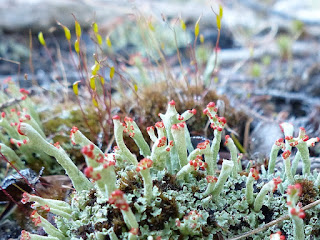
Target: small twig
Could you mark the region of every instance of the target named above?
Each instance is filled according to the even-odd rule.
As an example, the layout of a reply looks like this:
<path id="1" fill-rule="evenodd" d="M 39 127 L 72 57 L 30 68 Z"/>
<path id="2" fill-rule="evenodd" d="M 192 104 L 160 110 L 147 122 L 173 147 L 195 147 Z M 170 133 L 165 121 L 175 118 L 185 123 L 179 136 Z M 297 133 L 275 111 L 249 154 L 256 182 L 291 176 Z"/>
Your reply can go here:
<path id="1" fill-rule="evenodd" d="M 275 220 L 268 223 L 259 228 L 257 228 L 251 231 L 245 233 L 241 235 L 237 236 L 233 238 L 227 239 L 228 240 L 236 240 L 245 238 L 258 233 L 267 229 L 270 227 L 290 218 L 289 215 L 283 215 Z M 320 204 L 320 199 L 318 200 L 313 202 L 303 207 L 302 210 L 307 210 L 319 204 Z"/>
<path id="2" fill-rule="evenodd" d="M 10 99 L 4 103 L 0 105 L 0 111 L 1 111 L 6 108 L 20 102 L 21 101 L 22 101 L 21 99 L 17 98 L 12 98 L 14 99 Z"/>

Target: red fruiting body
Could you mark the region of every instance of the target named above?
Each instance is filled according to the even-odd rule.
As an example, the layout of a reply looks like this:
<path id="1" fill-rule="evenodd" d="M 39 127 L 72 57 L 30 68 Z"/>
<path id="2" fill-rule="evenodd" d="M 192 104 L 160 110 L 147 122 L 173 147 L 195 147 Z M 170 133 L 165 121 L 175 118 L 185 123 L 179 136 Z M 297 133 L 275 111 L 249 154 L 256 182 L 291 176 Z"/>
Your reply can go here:
<path id="1" fill-rule="evenodd" d="M 228 141 L 230 137 L 231 136 L 227 135 L 225 137 L 225 143 L 223 144 L 227 145 L 228 143 Z"/>
<path id="2" fill-rule="evenodd" d="M 284 139 L 283 138 L 279 138 L 275 143 L 275 145 L 280 146 L 282 146 L 284 142 Z"/>
<path id="3" fill-rule="evenodd" d="M 154 127 L 152 126 L 148 127 L 147 128 L 148 133 L 150 131 L 154 131 Z"/>
<path id="4" fill-rule="evenodd" d="M 45 206 L 41 206 L 41 209 L 48 212 L 50 211 L 50 207 L 47 205 L 43 205 Z"/>
<path id="5" fill-rule="evenodd" d="M 291 155 L 291 151 L 287 150 L 283 152 L 282 155 L 283 158 L 286 159 Z"/>
<path id="6" fill-rule="evenodd" d="M 164 128 L 164 124 L 161 120 L 159 123 L 158 121 L 155 125 L 156 128 Z"/>
<path id="7" fill-rule="evenodd" d="M 195 115 L 197 111 L 195 110 L 197 109 L 191 109 L 193 110 L 189 110 L 188 112 L 193 114 L 194 115 Z"/>
<path id="8" fill-rule="evenodd" d="M 129 206 L 125 199 L 124 198 L 124 193 L 120 190 L 115 190 L 115 191 L 111 193 L 111 195 L 109 199 L 109 203 L 112 204 L 113 204 L 118 208 L 122 210 L 127 211 L 129 210 Z"/>
<path id="9" fill-rule="evenodd" d="M 306 215 L 304 211 L 301 209 L 300 210 L 299 214 L 298 212 L 298 217 L 302 219 L 304 219 Z"/>
<path id="10" fill-rule="evenodd" d="M 22 144 L 27 144 L 27 140 L 25 139 L 24 138 L 22 142 L 24 143 Z"/>
<path id="11" fill-rule="evenodd" d="M 184 119 L 180 114 L 178 117 L 179 122 L 180 121 L 184 120 Z"/>
<path id="12" fill-rule="evenodd" d="M 167 139 L 165 136 L 161 138 L 158 143 L 157 147 L 161 147 L 165 146 Z"/>
<path id="13" fill-rule="evenodd" d="M 203 114 L 207 115 L 208 111 L 207 107 L 206 109 L 203 110 Z"/>
<path id="14" fill-rule="evenodd" d="M 29 202 L 30 198 L 28 193 L 26 192 L 25 191 L 22 195 L 21 203 L 22 202 L 23 204 L 27 204 L 25 203 Z"/>
<path id="15" fill-rule="evenodd" d="M 55 147 L 59 149 L 60 148 L 60 144 L 61 143 L 57 142 L 53 144 Z"/>
<path id="16" fill-rule="evenodd" d="M 1 112 L 1 117 L 4 118 L 5 118 L 6 114 L 5 112 Z"/>
<path id="17" fill-rule="evenodd" d="M 111 166 L 115 166 L 116 162 L 117 161 L 111 160 L 107 161 L 107 162 L 103 164 L 103 168 L 107 168 Z"/>
<path id="18" fill-rule="evenodd" d="M 292 195 L 298 194 L 298 196 L 301 196 L 302 192 L 302 188 L 301 184 L 298 183 L 294 185 L 289 185 L 287 189 L 287 194 Z"/>
<path id="19" fill-rule="evenodd" d="M 18 133 L 21 135 L 25 135 L 21 130 L 21 123 L 19 123 L 17 129 Z"/>
<path id="20" fill-rule="evenodd" d="M 20 93 L 27 95 L 31 94 L 30 93 L 29 91 L 23 88 L 21 88 L 20 91 Z"/>
<path id="21" fill-rule="evenodd" d="M 92 144 L 85 146 L 81 149 L 82 154 L 92 159 L 96 158 L 95 157 L 93 150 L 94 150 L 94 145 Z"/>
<path id="22" fill-rule="evenodd" d="M 177 127 L 184 128 L 185 126 L 185 122 L 183 122 L 176 124 L 179 126 Z"/>
<path id="23" fill-rule="evenodd" d="M 31 214 L 30 217 L 33 218 L 32 220 L 36 226 L 40 224 L 41 223 L 41 219 L 39 215 L 35 209 Z"/>
<path id="24" fill-rule="evenodd" d="M 286 136 L 285 139 L 288 140 L 292 140 L 293 138 L 293 136 Z"/>
<path id="25" fill-rule="evenodd" d="M 278 178 L 274 178 L 273 181 L 275 185 L 273 191 L 273 192 L 277 190 L 278 183 L 279 184 L 283 181 L 279 178 L 281 177 L 276 177 Z"/>
<path id="26" fill-rule="evenodd" d="M 223 126 L 224 125 L 226 124 L 226 119 L 223 117 L 218 117 L 218 119 L 217 119 L 220 124 L 221 122 Z"/>
<path id="27" fill-rule="evenodd" d="M 138 172 L 140 172 L 142 170 L 146 170 L 147 168 L 151 168 L 153 163 L 153 161 L 151 159 L 145 158 L 141 160 L 140 161 L 137 165 L 136 170 Z"/>
<path id="28" fill-rule="evenodd" d="M 253 168 L 251 168 L 250 171 L 252 175 L 252 177 L 256 180 L 260 179 L 259 178 L 259 173 L 257 169 Z"/>
<path id="29" fill-rule="evenodd" d="M 21 97 L 21 100 L 24 100 L 28 97 L 25 95 Z"/>
<path id="30" fill-rule="evenodd" d="M 291 142 L 289 145 L 292 147 L 294 147 L 298 145 L 299 144 L 298 141 L 294 141 L 296 142 Z"/>
<path id="31" fill-rule="evenodd" d="M 177 124 L 173 124 L 171 127 L 172 130 L 177 130 L 178 128 Z"/>
<path id="32" fill-rule="evenodd" d="M 131 230 L 129 232 L 134 235 L 138 235 L 139 233 L 139 229 L 137 228 L 131 228 Z"/>
<path id="33" fill-rule="evenodd" d="M 84 169 L 84 173 L 86 177 L 91 178 L 92 177 L 93 167 L 91 166 L 89 166 Z"/>
<path id="34" fill-rule="evenodd" d="M 217 182 L 218 178 L 217 177 L 208 175 L 206 178 L 206 179 L 208 183 L 212 183 Z"/>
<path id="35" fill-rule="evenodd" d="M 176 219 L 175 222 L 177 227 L 180 227 L 181 225 L 181 221 L 178 219 Z"/>
<path id="36" fill-rule="evenodd" d="M 12 109 L 9 111 L 14 112 L 16 111 L 16 109 Z"/>
<path id="37" fill-rule="evenodd" d="M 124 120 L 126 122 L 133 122 L 133 119 L 129 117 L 125 117 Z"/>
<path id="38" fill-rule="evenodd" d="M 271 240 L 273 235 L 278 235 L 280 238 L 280 240 L 285 240 L 285 236 L 283 235 L 282 235 L 281 231 L 276 232 L 275 234 L 271 234 L 270 237 Z"/>
<path id="39" fill-rule="evenodd" d="M 173 100 L 172 100 L 168 103 L 170 104 L 168 105 L 175 106 L 175 101 Z"/>
<path id="40" fill-rule="evenodd" d="M 25 114 L 25 117 L 27 120 L 31 120 L 31 116 L 29 114 Z"/>
<path id="41" fill-rule="evenodd" d="M 203 150 L 204 148 L 205 150 L 208 145 L 209 145 L 210 141 L 209 140 L 205 140 L 205 141 L 198 144 L 197 147 L 197 148 Z"/>
<path id="42" fill-rule="evenodd" d="M 214 102 L 210 102 L 207 104 L 207 108 L 214 108 L 215 107 L 215 103 Z"/>
<path id="43" fill-rule="evenodd" d="M 21 235 L 20 239 L 23 240 L 31 240 L 31 238 L 30 233 L 24 230 L 21 231 Z"/>
<path id="44" fill-rule="evenodd" d="M 215 128 L 218 129 L 216 130 L 220 132 L 224 129 L 220 127 L 219 127 Z"/>
<path id="45" fill-rule="evenodd" d="M 304 141 L 305 141 L 309 140 L 309 136 L 307 135 L 301 139 Z"/>
<path id="46" fill-rule="evenodd" d="M 114 120 L 120 120 L 120 116 L 116 115 L 111 118 Z"/>
<path id="47" fill-rule="evenodd" d="M 207 166 L 207 163 L 203 162 L 202 159 L 201 155 L 198 155 L 194 160 L 190 160 L 189 163 L 192 167 L 193 165 L 193 167 L 195 171 L 199 169 L 199 168 L 203 169 L 207 168 L 208 164 Z"/>
<path id="48" fill-rule="evenodd" d="M 74 126 L 73 126 L 71 130 L 71 134 L 73 134 L 77 132 L 78 130 L 78 128 Z"/>

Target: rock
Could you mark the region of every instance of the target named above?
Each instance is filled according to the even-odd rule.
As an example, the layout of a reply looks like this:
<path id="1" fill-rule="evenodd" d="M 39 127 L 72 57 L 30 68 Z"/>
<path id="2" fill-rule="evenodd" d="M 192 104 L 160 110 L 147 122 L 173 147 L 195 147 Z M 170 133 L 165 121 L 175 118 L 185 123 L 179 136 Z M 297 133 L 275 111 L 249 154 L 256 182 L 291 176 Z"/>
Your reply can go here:
<path id="1" fill-rule="evenodd" d="M 161 20 L 161 14 L 169 18 L 182 16 L 185 21 L 190 21 L 195 22 L 202 14 L 201 24 L 207 24 L 211 25 L 215 24 L 215 16 L 210 8 L 212 4 L 209 0 L 191 1 L 186 2 L 177 0 L 171 1 L 152 1 L 148 0 L 138 1 L 114 1 L 64 0 L 47 1 L 39 0 L 2 0 L 0 3 L 0 14 L 1 18 L 0 25 L 0 29 L 11 31 L 26 29 L 32 29 L 36 31 L 42 31 L 47 30 L 51 27 L 56 25 L 56 20 L 69 27 L 74 26 L 74 20 L 71 14 L 75 15 L 80 23 L 84 27 L 89 27 L 94 20 L 99 23 L 105 23 L 111 25 L 120 17 L 130 15 L 142 13 L 146 16 L 152 16 Z"/>
<path id="2" fill-rule="evenodd" d="M 255 153 L 259 153 L 263 157 L 269 156 L 272 147 L 276 140 L 282 137 L 283 137 L 283 133 L 281 131 L 278 123 L 276 122 L 259 122 L 258 124 L 253 131 L 251 135 L 251 148 L 254 152 Z"/>

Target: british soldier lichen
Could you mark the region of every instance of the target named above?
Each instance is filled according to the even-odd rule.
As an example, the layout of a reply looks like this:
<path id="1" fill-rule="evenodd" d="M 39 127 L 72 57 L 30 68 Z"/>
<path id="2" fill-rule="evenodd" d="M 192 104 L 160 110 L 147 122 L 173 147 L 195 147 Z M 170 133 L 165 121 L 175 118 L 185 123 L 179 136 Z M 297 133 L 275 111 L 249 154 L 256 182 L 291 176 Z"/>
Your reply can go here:
<path id="1" fill-rule="evenodd" d="M 319 232 L 318 216 L 319 210 L 313 209 L 308 212 L 303 211 L 299 199 L 305 184 L 292 185 L 294 181 L 302 178 L 312 183 L 316 199 L 319 195 L 320 173 L 311 173 L 308 148 L 318 142 L 318 138 L 309 139 L 301 128 L 298 138 L 293 138 L 293 126 L 286 123 L 281 124 L 286 138 L 277 140 L 271 151 L 268 171 L 263 166 L 260 174 L 256 168 L 247 169 L 246 175 L 241 162 L 241 157 L 231 138 L 226 135 L 225 143 L 231 154 L 231 160 L 224 159 L 221 166 L 217 164 L 218 152 L 227 122 L 225 118 L 217 115 L 218 109 L 212 101 L 203 112 L 207 115 L 214 133 L 214 137 L 211 142 L 207 140 L 194 147 L 191 143 L 186 121 L 196 114 L 196 110 L 189 110 L 180 115 L 176 110 L 174 101 L 169 101 L 167 113 L 158 115 L 163 120 L 148 128 L 147 131 L 153 143 L 150 147 L 133 119 L 126 117 L 122 123 L 119 116 L 113 116 L 116 145 L 113 152 L 103 152 L 86 138 L 77 128 L 71 128 L 71 143 L 80 145 L 87 164 L 83 174 L 75 165 L 59 144 L 50 144 L 29 124 L 23 122 L 17 125 L 18 133 L 26 137 L 26 144 L 43 151 L 57 160 L 61 164 L 72 181 L 75 191 L 71 196 L 70 203 L 50 199 L 46 199 L 24 192 L 22 203 L 32 202 L 35 209 L 31 216 L 36 225 L 43 227 L 48 236 L 40 236 L 23 231 L 20 239 L 149 239 L 214 239 L 229 238 L 255 228 L 288 212 L 292 220 L 286 220 L 285 225 L 274 226 L 253 236 L 253 239 L 294 239 L 302 240 L 310 233 Z M 297 148 L 298 162 L 301 158 L 303 164 L 303 175 L 298 176 L 291 168 L 292 164 L 293 147 Z M 140 148 L 141 157 L 137 157 L 127 147 L 123 139 L 123 134 L 128 134 Z M 54 225 L 41 216 L 41 211 L 50 211 L 56 215 Z M 281 156 L 284 162 L 284 169 L 275 169 L 275 160 L 281 148 L 283 152 Z"/>

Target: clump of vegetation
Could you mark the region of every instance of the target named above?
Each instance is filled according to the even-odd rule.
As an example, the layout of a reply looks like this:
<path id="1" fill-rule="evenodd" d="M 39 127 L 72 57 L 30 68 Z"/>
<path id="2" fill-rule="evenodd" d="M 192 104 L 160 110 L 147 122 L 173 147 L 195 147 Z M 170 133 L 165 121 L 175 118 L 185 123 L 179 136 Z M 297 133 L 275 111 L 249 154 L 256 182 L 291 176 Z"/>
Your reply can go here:
<path id="1" fill-rule="evenodd" d="M 286 139 L 278 139 L 271 151 L 269 165 L 260 167 L 262 172 L 242 166 L 241 157 L 233 141 L 229 136 L 225 136 L 225 144 L 231 155 L 231 160 L 223 160 L 221 168 L 217 163 L 217 156 L 219 151 L 222 133 L 226 125 L 226 119 L 218 114 L 218 107 L 211 101 L 203 112 L 210 121 L 214 135 L 211 144 L 209 140 L 199 143 L 195 149 L 192 145 L 186 122 L 197 114 L 195 108 L 179 114 L 176 110 L 174 101 L 170 101 L 166 113 L 159 115 L 161 120 L 147 130 L 153 144 L 150 146 L 143 137 L 139 128 L 133 119 L 126 117 L 122 123 L 119 116 L 113 116 L 115 138 L 117 145 L 111 153 L 103 152 L 83 135 L 76 127 L 72 128 L 70 136 L 72 143 L 80 146 L 87 165 L 83 174 L 76 166 L 58 143 L 51 145 L 27 123 L 19 123 L 17 131 L 28 139 L 26 144 L 39 149 L 56 158 L 73 182 L 75 190 L 71 197 L 70 203 L 51 199 L 45 199 L 32 194 L 24 193 L 22 203 L 33 202 L 32 207 L 36 210 L 30 215 L 34 223 L 44 229 L 49 236 L 39 236 L 22 230 L 22 239 L 178 239 L 190 237 L 194 239 L 218 239 L 222 237 L 232 237 L 263 225 L 289 212 L 290 219 L 279 225 L 281 232 L 289 239 L 304 239 L 311 232 L 317 232 L 319 227 L 317 223 L 317 209 L 299 203 L 300 197 L 307 198 L 303 188 L 312 189 L 316 199 L 319 194 L 320 176 L 318 172 L 310 173 L 309 148 L 319 141 L 319 138 L 309 138 L 302 127 L 298 137 L 293 137 L 293 125 L 286 123 L 281 124 Z M 298 149 L 295 158 L 303 162 L 303 175 L 298 175 L 292 170 L 290 158 L 293 146 Z M 129 135 L 139 148 L 142 158 L 139 162 L 136 155 L 132 154 L 125 144 L 123 138 L 124 133 Z M 261 239 L 279 237 L 281 233 L 271 233 L 280 230 L 274 226 L 264 231 L 257 232 L 253 239 Z M 284 170 L 275 170 L 274 166 L 277 154 L 281 148 L 283 152 L 281 155 L 285 166 Z M 56 216 L 54 226 L 42 216 L 42 212 L 53 212 Z"/>

